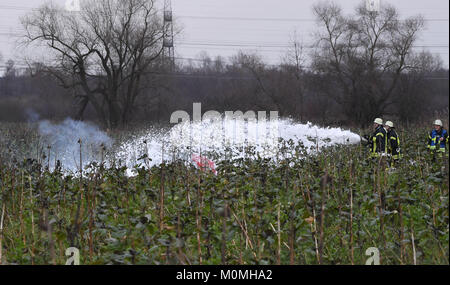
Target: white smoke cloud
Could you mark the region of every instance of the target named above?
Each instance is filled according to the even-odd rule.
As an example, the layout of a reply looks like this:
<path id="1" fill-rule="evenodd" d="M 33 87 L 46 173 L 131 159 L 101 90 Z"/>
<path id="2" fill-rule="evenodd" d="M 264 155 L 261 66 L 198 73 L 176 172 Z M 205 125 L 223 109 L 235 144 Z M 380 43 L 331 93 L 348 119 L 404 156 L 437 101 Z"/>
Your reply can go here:
<path id="1" fill-rule="evenodd" d="M 102 144 L 106 147 L 111 147 L 112 143 L 112 139 L 108 135 L 93 124 L 79 121 L 75 121 L 71 119 L 67 119 L 59 124 L 54 124 L 48 121 L 43 121 L 39 122 L 39 132 L 45 142 L 50 148 L 50 167 L 55 167 L 55 161 L 59 160 L 64 170 L 78 171 L 80 166 L 80 146 L 79 142 L 81 139 L 81 151 L 83 163 L 83 167 L 95 161 L 101 161 Z"/>

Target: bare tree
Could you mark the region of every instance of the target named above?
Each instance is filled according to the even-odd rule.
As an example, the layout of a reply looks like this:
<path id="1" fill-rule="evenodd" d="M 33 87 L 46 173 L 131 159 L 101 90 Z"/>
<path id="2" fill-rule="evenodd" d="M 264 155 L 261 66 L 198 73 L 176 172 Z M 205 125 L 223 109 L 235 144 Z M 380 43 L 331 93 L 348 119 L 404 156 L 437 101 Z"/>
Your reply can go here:
<path id="1" fill-rule="evenodd" d="M 303 77 L 305 70 L 306 59 L 305 57 L 303 44 L 299 40 L 297 36 L 297 32 L 295 31 L 285 58 L 284 61 L 284 68 L 289 74 L 293 74 L 295 78 L 295 92 L 299 99 L 300 111 L 299 117 L 302 122 L 305 114 L 304 107 L 305 103 L 304 96 L 304 77 Z"/>
<path id="2" fill-rule="evenodd" d="M 421 52 L 413 57 L 414 65 L 416 68 L 405 74 L 400 77 L 397 92 L 398 96 L 394 97 L 395 110 L 400 120 L 409 126 L 413 119 L 419 119 L 420 114 L 427 110 L 431 115 L 433 111 L 449 106 L 447 104 L 441 104 L 441 102 L 435 106 L 433 106 L 434 102 L 432 101 L 434 93 L 438 93 L 431 77 L 430 76 L 442 70 L 442 61 L 439 56 L 435 56 L 429 52 Z"/>
<path id="3" fill-rule="evenodd" d="M 6 63 L 6 67 L 4 77 L 7 78 L 12 77 L 16 77 L 17 73 L 17 71 L 15 67 L 15 62 L 13 60 L 9 59 Z"/>
<path id="4" fill-rule="evenodd" d="M 114 128 L 127 123 L 139 96 L 147 86 L 148 81 L 144 77 L 151 73 L 155 65 L 159 63 L 158 59 L 162 51 L 163 26 L 158 16 L 153 0 L 87 0 L 82 2 L 80 12 L 68 12 L 52 4 L 47 4 L 22 19 L 22 23 L 26 31 L 25 38 L 28 44 L 38 43 L 43 44 L 52 52 L 53 58 L 52 64 L 47 69 L 67 88 L 74 88 L 74 93 L 80 101 L 77 118 L 81 118 L 87 105 L 91 103 L 103 124 L 109 128 Z"/>
<path id="5" fill-rule="evenodd" d="M 335 88 L 330 95 L 342 108 L 346 116 L 354 121 L 364 123 L 376 116 L 382 115 L 385 109 L 393 103 L 392 96 L 402 74 L 413 68 L 412 49 L 419 32 L 424 28 L 424 22 L 421 16 L 411 17 L 405 20 L 400 20 L 396 8 L 385 3 L 379 12 L 369 12 L 363 3 L 357 7 L 355 15 L 348 17 L 344 16 L 340 7 L 333 3 L 322 2 L 314 6 L 313 10 L 322 29 L 316 36 L 318 49 L 314 55 L 313 66 L 315 70 L 335 82 Z"/>
<path id="6" fill-rule="evenodd" d="M 15 62 L 13 60 L 9 59 L 10 60 L 7 60 L 5 64 L 5 68 L 3 74 L 2 83 L 0 86 L 0 90 L 2 94 L 3 95 L 10 96 L 14 96 L 17 92 L 17 88 L 15 88 L 14 83 L 15 80 L 18 73 L 15 66 Z"/>
<path id="7" fill-rule="evenodd" d="M 281 116 L 288 116 L 288 110 L 286 109 L 284 104 L 286 99 L 280 91 L 281 81 L 285 80 L 283 71 L 277 67 L 273 67 L 266 65 L 261 57 L 255 53 L 245 53 L 240 50 L 236 56 L 232 57 L 232 64 L 243 71 L 247 71 L 241 75 L 249 77 L 250 76 L 254 78 L 254 82 L 252 84 L 254 98 L 252 98 L 254 108 L 266 109 L 275 107 Z"/>

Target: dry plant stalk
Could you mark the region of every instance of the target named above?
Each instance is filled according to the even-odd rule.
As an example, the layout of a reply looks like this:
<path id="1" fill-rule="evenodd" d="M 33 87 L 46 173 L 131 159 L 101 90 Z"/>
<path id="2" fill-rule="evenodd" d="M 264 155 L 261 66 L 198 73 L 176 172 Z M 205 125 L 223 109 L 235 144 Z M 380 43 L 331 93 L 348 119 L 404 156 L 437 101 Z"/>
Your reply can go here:
<path id="1" fill-rule="evenodd" d="M 257 256 L 255 252 L 252 250 L 254 249 L 253 244 L 248 234 L 247 228 L 239 219 L 233 210 L 229 207 L 229 211 L 231 212 L 235 219 L 242 231 L 245 236 L 246 240 L 246 244 L 248 244 L 255 258 L 257 258 Z M 244 222 L 245 224 L 245 219 Z"/>
<path id="2" fill-rule="evenodd" d="M 201 192 L 200 188 L 201 178 L 199 174 L 198 181 L 197 194 L 196 213 L 196 219 L 197 235 L 196 233 L 197 238 L 198 256 L 198 261 L 200 266 L 202 263 L 202 259 L 201 240 L 201 235 L 200 237 L 201 229 L 201 211 L 200 207 L 201 199 Z"/>
<path id="3" fill-rule="evenodd" d="M 317 235 L 316 216 L 315 209 L 313 209 L 313 224 L 312 222 L 311 227 L 313 232 L 315 245 L 316 257 L 319 264 L 320 264 L 321 260 L 320 262 L 319 248 L 318 244 Z"/>
<path id="4" fill-rule="evenodd" d="M 224 214 L 223 213 L 222 227 L 222 234 L 221 239 L 222 237 L 221 250 L 221 261 L 222 265 L 226 265 L 226 245 L 227 227 L 228 209 L 228 205 L 225 201 Z"/>
<path id="5" fill-rule="evenodd" d="M 0 265 L 2 265 L 3 255 L 2 256 L 2 251 L 3 231 L 4 216 L 5 212 L 5 208 L 6 204 L 3 202 L 2 208 L 2 212 L 0 220 Z"/>
<path id="6" fill-rule="evenodd" d="M 353 238 L 353 191 L 354 190 L 350 189 L 350 238 L 351 256 L 351 264 L 354 265 L 354 255 Z"/>
<path id="7" fill-rule="evenodd" d="M 54 242 L 52 235 L 53 235 L 52 223 L 51 222 L 49 219 L 48 214 L 48 209 L 46 208 L 43 209 L 44 222 L 46 226 L 47 233 L 49 246 L 49 251 L 52 265 L 56 265 L 55 245 Z"/>
<path id="8" fill-rule="evenodd" d="M 29 176 L 30 194 L 30 198 L 31 216 L 31 228 L 32 238 L 31 256 L 31 261 L 33 266 L 34 264 L 34 258 L 35 244 L 35 240 L 34 221 L 34 215 L 33 210 L 34 212 L 33 203 L 32 182 L 31 176 Z"/>
<path id="9" fill-rule="evenodd" d="M 309 222 L 311 229 L 312 234 L 315 246 L 315 249 L 317 261 L 320 265 L 320 259 L 318 243 L 317 236 L 317 232 L 316 219 L 315 204 L 313 199 L 312 201 L 312 199 L 309 188 L 306 188 L 307 196 L 308 200 L 311 204 L 312 212 L 311 210 L 313 217 L 312 215 L 312 220 L 313 221 Z"/>
<path id="10" fill-rule="evenodd" d="M 89 251 L 90 259 L 92 262 L 93 258 L 93 236 L 94 218 L 95 198 L 95 189 L 91 185 L 90 198 L 88 202 L 89 222 Z"/>
<path id="11" fill-rule="evenodd" d="M 384 233 L 384 204 L 383 202 L 384 192 L 381 186 L 380 176 L 381 172 L 380 167 L 381 167 L 379 162 L 377 169 L 375 178 L 377 182 L 376 181 L 376 186 L 378 194 L 379 202 L 379 211 L 380 227 L 380 231 L 381 241 L 385 249 L 386 247 L 386 241 Z M 386 184 L 386 174 L 385 172 L 384 178 Z M 380 258 L 380 263 L 381 261 L 381 256 Z"/>
<path id="12" fill-rule="evenodd" d="M 404 241 L 404 234 L 403 215 L 402 203 L 401 199 L 400 190 L 398 190 L 398 211 L 399 215 L 400 233 L 399 239 L 400 241 L 400 256 L 401 264 L 405 263 L 404 262 L 405 249 L 403 239 Z"/>
<path id="13" fill-rule="evenodd" d="M 353 236 L 353 190 L 351 186 L 350 189 L 350 246 L 351 260 L 351 264 L 354 265 L 354 255 Z M 353 172 L 354 170 L 353 165 L 353 161 L 350 161 L 350 180 L 354 185 L 354 176 Z"/>
<path id="14" fill-rule="evenodd" d="M 159 207 L 159 228 L 161 232 L 164 228 L 164 191 L 165 193 L 164 184 L 165 182 L 164 169 L 162 165 L 161 169 L 160 182 L 160 188 Z"/>
<path id="15" fill-rule="evenodd" d="M 277 265 L 281 265 L 281 237 L 280 220 L 280 204 L 278 204 L 277 215 L 277 235 L 278 239 L 277 256 Z"/>
<path id="16" fill-rule="evenodd" d="M 296 230 L 294 222 L 295 222 L 295 210 L 296 202 L 297 188 L 298 186 L 294 184 L 292 191 L 292 195 L 291 200 L 292 198 L 290 213 L 290 219 L 289 240 L 289 249 L 290 265 L 294 265 L 295 263 L 295 242 Z"/>
<path id="17" fill-rule="evenodd" d="M 412 229 L 411 234 L 412 247 L 413 253 L 413 259 L 414 265 L 417 265 L 416 256 L 416 252 L 414 238 L 414 234 Z"/>
<path id="18" fill-rule="evenodd" d="M 323 190 L 322 192 L 320 220 L 320 224 L 319 245 L 319 263 L 322 264 L 323 262 L 323 258 L 324 238 L 324 229 L 325 209 L 325 194 Z"/>
<path id="19" fill-rule="evenodd" d="M 22 170 L 22 183 L 21 187 L 20 206 L 20 211 L 19 215 L 20 223 L 20 232 L 23 238 L 24 247 L 27 247 L 26 238 L 24 227 L 23 214 L 23 205 L 24 187 L 24 174 Z"/>

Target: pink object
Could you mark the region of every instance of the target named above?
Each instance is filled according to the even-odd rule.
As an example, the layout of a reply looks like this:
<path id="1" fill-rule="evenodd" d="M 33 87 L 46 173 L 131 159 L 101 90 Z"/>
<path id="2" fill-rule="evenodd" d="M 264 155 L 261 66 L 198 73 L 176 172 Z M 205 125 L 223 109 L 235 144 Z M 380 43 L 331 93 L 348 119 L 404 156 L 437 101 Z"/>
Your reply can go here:
<path id="1" fill-rule="evenodd" d="M 211 160 L 206 157 L 196 154 L 192 154 L 192 160 L 202 171 L 206 171 L 208 169 L 212 171 L 216 176 L 217 174 L 216 165 L 214 161 Z"/>

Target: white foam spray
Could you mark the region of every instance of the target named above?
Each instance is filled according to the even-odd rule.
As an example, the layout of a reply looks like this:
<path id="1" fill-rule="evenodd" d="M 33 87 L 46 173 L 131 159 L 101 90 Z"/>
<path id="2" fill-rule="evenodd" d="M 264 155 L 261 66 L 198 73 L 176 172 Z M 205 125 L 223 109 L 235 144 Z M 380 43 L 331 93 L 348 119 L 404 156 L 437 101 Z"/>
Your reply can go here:
<path id="1" fill-rule="evenodd" d="M 349 131 L 338 128 L 321 128 L 310 123 L 306 124 L 300 124 L 288 119 L 284 119 L 269 121 L 243 121 L 224 118 L 226 119 L 207 122 L 181 123 L 166 131 L 160 130 L 150 130 L 143 136 L 131 139 L 121 144 L 116 154 L 117 159 L 128 167 L 128 175 L 134 175 L 132 170 L 137 164 L 149 167 L 160 164 L 164 161 L 170 161 L 174 159 L 181 159 L 189 161 L 192 153 L 202 154 L 215 153 L 218 160 L 227 157 L 231 154 L 233 158 L 245 157 L 245 147 L 252 147 L 259 156 L 265 158 L 277 159 L 280 147 L 279 138 L 287 141 L 292 140 L 295 144 L 302 143 L 308 152 L 338 144 L 355 144 L 360 142 L 360 136 Z"/>

